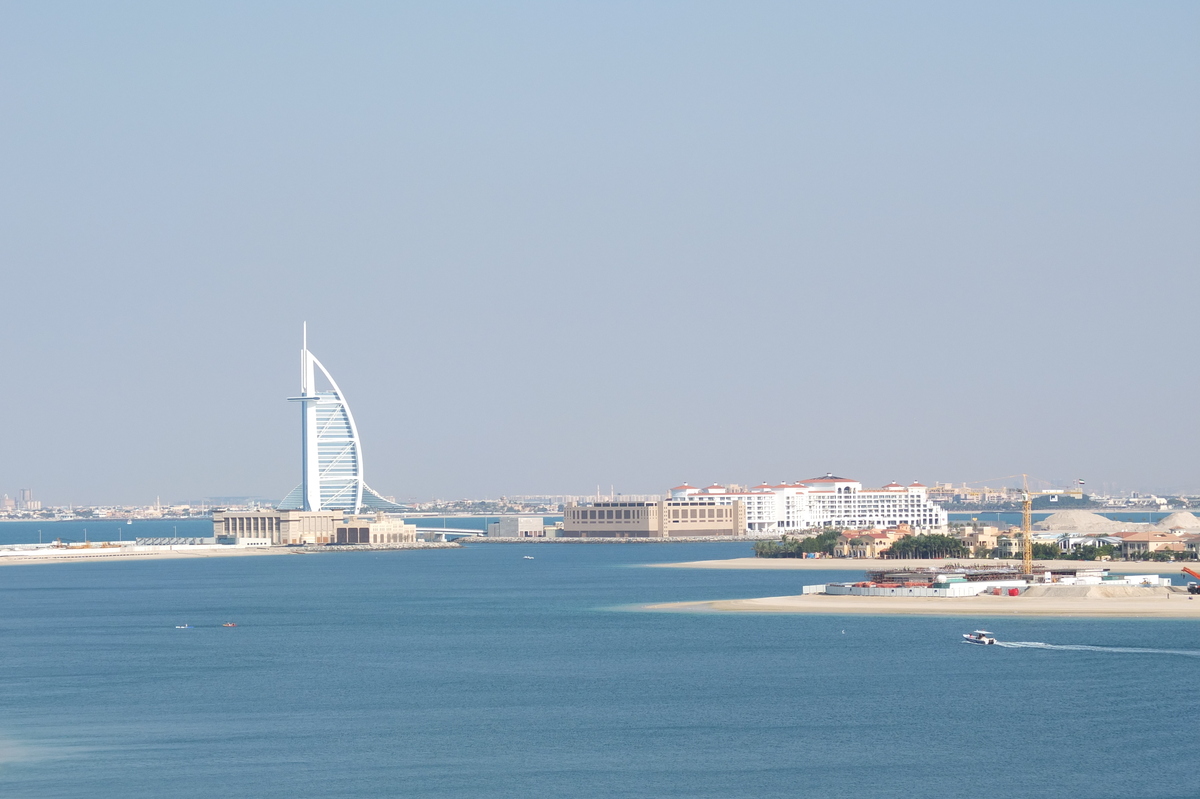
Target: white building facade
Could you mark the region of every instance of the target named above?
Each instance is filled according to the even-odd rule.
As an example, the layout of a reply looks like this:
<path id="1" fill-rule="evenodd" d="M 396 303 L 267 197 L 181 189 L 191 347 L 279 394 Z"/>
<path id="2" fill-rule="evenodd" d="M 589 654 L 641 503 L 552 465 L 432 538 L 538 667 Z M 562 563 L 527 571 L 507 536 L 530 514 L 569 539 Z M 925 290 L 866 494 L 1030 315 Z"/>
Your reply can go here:
<path id="1" fill-rule="evenodd" d="M 829 527 L 859 529 L 884 529 L 907 523 L 915 532 L 931 532 L 945 529 L 948 519 L 946 511 L 929 499 L 926 486 L 916 483 L 905 486 L 895 483 L 878 488 L 864 488 L 860 481 L 828 475 L 791 484 L 761 485 L 747 490 L 728 490 L 719 484 L 700 489 L 686 484 L 671 489 L 671 501 L 725 504 L 741 501 L 745 509 L 746 534 L 758 536 L 769 536 Z"/>
<path id="2" fill-rule="evenodd" d="M 361 443 L 352 413 L 340 389 L 328 371 L 308 349 L 305 325 L 301 359 L 301 394 L 288 400 L 299 403 L 301 410 L 302 433 L 301 482 L 278 506 L 278 510 L 297 510 L 309 512 L 341 510 L 356 514 L 365 510 L 384 511 L 402 511 L 403 507 L 385 499 L 365 484 Z M 317 371 L 327 382 L 327 388 L 317 388 Z"/>
<path id="3" fill-rule="evenodd" d="M 544 518 L 539 516 L 503 516 L 496 522 L 487 524 L 487 536 L 503 538 L 536 538 L 545 537 L 545 531 Z"/>

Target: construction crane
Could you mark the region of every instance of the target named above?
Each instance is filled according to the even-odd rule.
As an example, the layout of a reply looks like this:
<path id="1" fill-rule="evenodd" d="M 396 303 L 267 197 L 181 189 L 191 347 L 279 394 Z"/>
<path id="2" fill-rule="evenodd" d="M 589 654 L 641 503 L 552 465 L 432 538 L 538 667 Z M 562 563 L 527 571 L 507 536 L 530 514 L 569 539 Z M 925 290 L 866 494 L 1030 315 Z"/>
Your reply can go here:
<path id="1" fill-rule="evenodd" d="M 1200 583 L 1189 583 L 1187 587 L 1189 594 L 1200 594 Z M 1181 570 L 1187 574 L 1200 580 L 1200 574 L 1186 567 Z"/>
<path id="2" fill-rule="evenodd" d="M 1032 538 L 1032 505 L 1034 497 L 1049 495 L 1058 496 L 1065 495 L 1082 497 L 1084 492 L 1080 489 L 1065 490 L 1031 491 L 1028 487 L 1028 476 L 1022 473 L 1023 526 L 1023 574 L 1032 576 L 1033 559 Z"/>

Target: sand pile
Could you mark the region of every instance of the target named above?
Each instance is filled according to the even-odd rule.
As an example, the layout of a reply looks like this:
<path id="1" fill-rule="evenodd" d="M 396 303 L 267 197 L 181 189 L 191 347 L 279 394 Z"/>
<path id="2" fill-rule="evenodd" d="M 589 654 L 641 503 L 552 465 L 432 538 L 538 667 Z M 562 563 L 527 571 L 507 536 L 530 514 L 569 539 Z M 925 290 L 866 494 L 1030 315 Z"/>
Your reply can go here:
<path id="1" fill-rule="evenodd" d="M 1153 526 L 1158 529 L 1168 531 L 1174 528 L 1181 528 L 1189 530 L 1196 530 L 1200 531 L 1200 518 L 1189 512 L 1174 512 Z"/>
<path id="2" fill-rule="evenodd" d="M 1173 592 L 1165 586 L 1148 587 L 1132 586 L 1076 585 L 1035 585 L 1022 592 L 1021 597 L 1032 597 L 1063 598 L 1069 597 L 1092 598 L 1135 598 L 1164 597 Z"/>
<path id="3" fill-rule="evenodd" d="M 1164 531 L 1181 528 L 1186 530 L 1200 532 L 1200 518 L 1189 512 L 1174 512 L 1156 524 L 1113 521 L 1099 514 L 1083 510 L 1064 510 L 1052 514 L 1034 525 L 1034 530 L 1047 531 L 1093 533 L 1104 533 L 1147 530 Z"/>
<path id="4" fill-rule="evenodd" d="M 1095 513 L 1083 510 L 1064 510 L 1052 514 L 1042 521 L 1035 524 L 1033 529 L 1049 531 L 1098 532 L 1115 532 L 1148 529 L 1150 525 L 1139 523 L 1117 522 Z"/>

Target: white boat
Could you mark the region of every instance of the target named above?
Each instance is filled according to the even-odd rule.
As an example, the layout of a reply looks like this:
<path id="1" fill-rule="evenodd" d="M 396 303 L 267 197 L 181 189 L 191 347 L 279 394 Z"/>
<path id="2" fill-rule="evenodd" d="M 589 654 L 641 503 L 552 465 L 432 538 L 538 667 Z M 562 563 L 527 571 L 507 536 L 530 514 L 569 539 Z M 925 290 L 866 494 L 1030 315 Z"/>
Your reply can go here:
<path id="1" fill-rule="evenodd" d="M 176 625 L 175 629 L 193 629 L 193 626 L 189 624 L 184 624 L 186 625 Z"/>
<path id="2" fill-rule="evenodd" d="M 532 556 L 523 556 L 523 559 L 526 559 L 531 560 L 535 558 Z"/>
<path id="3" fill-rule="evenodd" d="M 990 632 L 983 630 L 976 630 L 969 634 L 962 634 L 967 643 L 982 645 L 992 645 L 996 643 L 996 640 Z"/>

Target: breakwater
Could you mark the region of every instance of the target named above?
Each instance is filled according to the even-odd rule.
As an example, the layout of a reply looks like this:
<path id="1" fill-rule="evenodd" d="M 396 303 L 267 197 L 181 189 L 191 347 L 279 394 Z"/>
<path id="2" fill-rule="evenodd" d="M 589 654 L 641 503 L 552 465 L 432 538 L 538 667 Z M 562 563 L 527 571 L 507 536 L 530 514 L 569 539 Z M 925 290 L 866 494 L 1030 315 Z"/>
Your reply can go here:
<path id="1" fill-rule="evenodd" d="M 291 553 L 302 554 L 326 552 L 408 550 L 431 549 L 451 549 L 462 548 L 462 544 L 455 542 L 418 542 L 397 543 L 326 545 L 308 545 L 296 547 L 276 548 L 283 549 Z"/>

